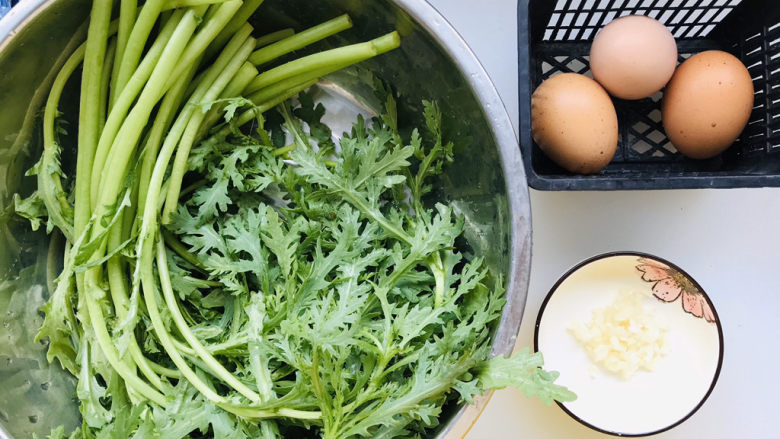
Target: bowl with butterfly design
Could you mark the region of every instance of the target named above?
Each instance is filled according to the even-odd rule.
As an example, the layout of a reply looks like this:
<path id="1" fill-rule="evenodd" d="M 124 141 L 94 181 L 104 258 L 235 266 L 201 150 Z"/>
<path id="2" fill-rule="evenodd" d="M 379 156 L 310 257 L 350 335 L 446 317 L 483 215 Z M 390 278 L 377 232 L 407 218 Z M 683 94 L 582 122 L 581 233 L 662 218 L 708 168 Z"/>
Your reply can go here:
<path id="1" fill-rule="evenodd" d="M 577 392 L 578 400 L 558 405 L 571 417 L 587 427 L 615 436 L 648 436 L 671 429 L 691 417 L 705 402 L 715 387 L 723 361 L 723 332 L 714 304 L 701 285 L 680 267 L 660 257 L 638 252 L 612 252 L 591 257 L 568 270 L 551 288 L 542 305 L 535 325 L 534 342 L 536 350 L 544 352 L 546 365 L 560 372 L 560 382 Z"/>

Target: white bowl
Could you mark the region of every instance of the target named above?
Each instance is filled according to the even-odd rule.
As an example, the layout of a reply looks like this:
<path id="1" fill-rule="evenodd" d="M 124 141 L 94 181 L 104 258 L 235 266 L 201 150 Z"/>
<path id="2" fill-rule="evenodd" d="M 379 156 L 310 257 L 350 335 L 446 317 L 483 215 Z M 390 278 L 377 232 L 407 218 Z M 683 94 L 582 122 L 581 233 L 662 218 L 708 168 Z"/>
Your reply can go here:
<path id="1" fill-rule="evenodd" d="M 535 348 L 544 354 L 546 367 L 560 372 L 559 383 L 572 389 L 579 396 L 576 401 L 558 405 L 581 424 L 605 433 L 620 436 L 646 436 L 668 430 L 688 419 L 705 401 L 715 386 L 723 360 L 723 340 L 722 329 L 713 305 L 701 286 L 679 267 L 655 256 L 633 252 L 623 252 L 599 255 L 582 262 L 563 275 L 550 291 L 539 312 L 534 337 Z M 636 294 L 644 315 L 651 315 L 665 331 L 665 353 L 651 371 L 640 370 L 627 379 L 608 371 L 591 360 L 586 350 L 569 329 L 572 324 L 590 321 L 593 310 L 606 308 L 624 294 Z"/>

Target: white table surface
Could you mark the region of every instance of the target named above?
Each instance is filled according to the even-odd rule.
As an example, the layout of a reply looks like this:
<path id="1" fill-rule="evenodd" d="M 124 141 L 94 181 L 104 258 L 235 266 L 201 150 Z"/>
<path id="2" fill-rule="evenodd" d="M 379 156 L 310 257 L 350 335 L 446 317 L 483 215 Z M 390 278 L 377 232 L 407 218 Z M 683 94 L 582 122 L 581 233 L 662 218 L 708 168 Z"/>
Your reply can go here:
<path id="1" fill-rule="evenodd" d="M 533 252 L 531 278 L 526 308 L 517 347 L 532 345 L 533 327 L 542 300 L 553 283 L 571 266 L 592 255 L 613 250 L 638 250 L 661 256 L 679 265 L 693 276 L 710 295 L 723 324 L 725 351 L 723 367 L 716 387 L 702 408 L 680 426 L 655 436 L 660 439 L 780 438 L 780 250 L 780 189 L 703 190 L 591 192 L 545 192 L 531 190 L 533 225 Z M 517 130 L 518 120 L 517 77 L 516 2 L 509 0 L 429 0 L 452 24 L 472 48 L 491 77 Z M 547 407 L 535 399 L 528 399 L 517 390 L 507 389 L 496 393 L 467 439 L 499 438 L 590 439 L 611 437 L 588 429 L 572 419 L 556 406 Z"/>

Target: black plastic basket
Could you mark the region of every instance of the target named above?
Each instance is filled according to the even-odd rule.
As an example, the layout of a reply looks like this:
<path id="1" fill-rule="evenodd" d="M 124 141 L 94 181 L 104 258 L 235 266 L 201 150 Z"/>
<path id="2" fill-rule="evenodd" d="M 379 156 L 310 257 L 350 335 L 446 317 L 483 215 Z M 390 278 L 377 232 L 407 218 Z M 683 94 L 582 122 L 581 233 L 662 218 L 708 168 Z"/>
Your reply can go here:
<path id="1" fill-rule="evenodd" d="M 519 0 L 518 9 L 520 126 L 523 157 L 530 186 L 542 190 L 590 190 L 753 187 L 780 186 L 780 0 Z M 598 174 L 585 176 L 571 174 L 553 163 L 539 148 L 531 138 L 530 99 L 533 90 L 545 79 L 557 73 L 568 72 L 590 74 L 588 56 L 592 40 L 598 30 L 614 18 L 630 14 L 648 15 L 664 23 L 676 38 L 680 62 L 695 53 L 710 49 L 725 50 L 740 58 L 747 67 L 754 81 L 755 103 L 749 123 L 735 144 L 719 156 L 706 160 L 690 160 L 678 153 L 665 135 L 661 118 L 661 93 L 639 101 L 627 101 L 613 98 L 618 115 L 619 127 L 618 149 L 612 162 Z"/>

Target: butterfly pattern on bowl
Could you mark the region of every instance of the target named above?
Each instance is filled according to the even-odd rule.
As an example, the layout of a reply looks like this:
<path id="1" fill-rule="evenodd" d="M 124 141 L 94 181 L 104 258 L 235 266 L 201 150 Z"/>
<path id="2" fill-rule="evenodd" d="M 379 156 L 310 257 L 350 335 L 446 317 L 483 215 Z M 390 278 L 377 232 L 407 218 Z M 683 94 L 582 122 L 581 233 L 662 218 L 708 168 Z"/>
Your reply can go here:
<path id="1" fill-rule="evenodd" d="M 642 273 L 642 279 L 647 282 L 654 282 L 652 289 L 654 296 L 665 302 L 673 302 L 680 298 L 683 311 L 699 318 L 704 318 L 707 322 L 714 323 L 715 319 L 714 313 L 702 291 L 685 275 L 677 270 L 661 262 L 640 256 L 636 269 Z"/>

